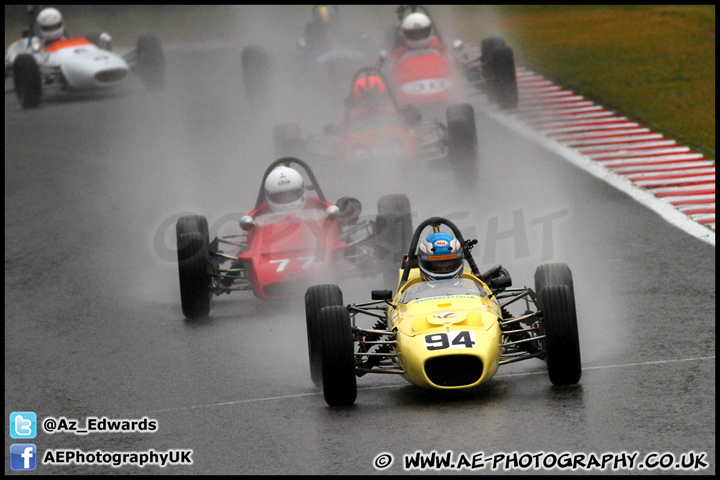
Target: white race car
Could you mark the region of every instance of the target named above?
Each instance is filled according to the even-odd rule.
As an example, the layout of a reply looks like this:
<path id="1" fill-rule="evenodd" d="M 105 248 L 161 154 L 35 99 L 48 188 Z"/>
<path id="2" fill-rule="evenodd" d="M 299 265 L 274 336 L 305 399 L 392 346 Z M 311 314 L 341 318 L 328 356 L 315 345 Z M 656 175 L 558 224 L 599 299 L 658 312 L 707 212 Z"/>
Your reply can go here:
<path id="1" fill-rule="evenodd" d="M 23 108 L 37 107 L 41 99 L 43 89 L 50 88 L 72 91 L 84 91 L 118 86 L 128 80 L 131 71 L 137 74 L 146 86 L 153 89 L 162 86 L 165 76 L 165 60 L 159 39 L 151 34 L 139 37 L 136 48 L 122 55 L 112 51 L 110 36 L 106 33 L 84 37 L 76 37 L 61 39 L 44 46 L 39 38 L 29 33 L 9 46 L 5 59 L 5 78 L 12 76 L 17 97 Z"/>

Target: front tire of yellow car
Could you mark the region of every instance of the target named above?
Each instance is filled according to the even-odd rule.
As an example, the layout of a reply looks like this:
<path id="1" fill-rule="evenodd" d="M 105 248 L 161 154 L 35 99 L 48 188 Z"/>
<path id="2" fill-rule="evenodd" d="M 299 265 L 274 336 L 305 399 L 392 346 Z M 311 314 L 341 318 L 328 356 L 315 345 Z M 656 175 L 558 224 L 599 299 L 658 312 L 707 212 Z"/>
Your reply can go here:
<path id="1" fill-rule="evenodd" d="M 305 297 L 306 321 L 309 363 L 312 382 L 318 387 L 322 386 L 321 349 L 321 331 L 318 318 L 320 311 L 323 307 L 338 305 L 343 305 L 343 297 L 341 289 L 338 285 L 331 284 L 311 285 L 307 291 Z"/>
<path id="2" fill-rule="evenodd" d="M 543 317 L 543 322 L 546 338 L 546 358 L 549 377 L 553 385 L 559 386 L 572 385 L 579 382 L 582 372 L 576 311 L 573 292 L 568 285 L 551 285 L 543 289 L 539 296 Z"/>
<path id="3" fill-rule="evenodd" d="M 320 329 L 322 380 L 324 399 L 329 406 L 336 406 L 353 405 L 357 396 L 357 386 L 355 372 L 354 345 L 349 313 L 345 306 L 329 306 L 321 309 L 318 319 Z"/>

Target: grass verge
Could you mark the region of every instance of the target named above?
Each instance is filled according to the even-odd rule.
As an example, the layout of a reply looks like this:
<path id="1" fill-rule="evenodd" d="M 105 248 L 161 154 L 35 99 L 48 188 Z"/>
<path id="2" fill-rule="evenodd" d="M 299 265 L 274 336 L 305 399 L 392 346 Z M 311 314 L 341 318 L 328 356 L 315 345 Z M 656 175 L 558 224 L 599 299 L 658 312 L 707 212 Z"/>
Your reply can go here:
<path id="1" fill-rule="evenodd" d="M 699 5 L 633 6 L 517 6 L 501 7 L 496 13 L 502 20 L 502 32 L 515 51 L 519 63 L 588 98 L 675 139 L 714 160 L 715 156 L 715 7 Z M 473 9 L 467 11 L 464 33 L 472 35 Z M 476 12 L 476 23 L 483 12 Z"/>

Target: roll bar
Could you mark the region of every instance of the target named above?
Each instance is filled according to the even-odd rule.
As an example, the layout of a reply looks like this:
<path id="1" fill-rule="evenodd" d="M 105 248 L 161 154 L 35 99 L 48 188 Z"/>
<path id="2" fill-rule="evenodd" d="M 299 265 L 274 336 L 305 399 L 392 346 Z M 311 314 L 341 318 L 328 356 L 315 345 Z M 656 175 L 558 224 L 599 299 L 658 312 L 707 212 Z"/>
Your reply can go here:
<path id="1" fill-rule="evenodd" d="M 401 280 L 401 284 L 404 284 L 408 279 L 411 268 L 417 258 L 416 251 L 420 236 L 422 232 L 426 227 L 431 226 L 438 229 L 440 225 L 446 225 L 453 233 L 462 246 L 465 260 L 467 260 L 472 272 L 476 277 L 480 278 L 480 273 L 476 264 L 470 252 L 470 248 L 464 239 L 460 231 L 454 223 L 442 217 L 432 217 L 419 224 L 414 233 L 411 241 Z"/>
<path id="2" fill-rule="evenodd" d="M 316 192 L 318 197 L 325 202 L 327 201 L 310 167 L 303 161 L 294 157 L 283 157 L 272 162 L 266 170 L 261 181 L 260 188 L 256 202 L 255 209 L 259 208 L 265 201 L 265 197 L 264 184 L 268 176 L 276 166 L 283 164 L 288 166 L 292 163 L 299 165 L 304 169 L 311 183 L 312 187 Z"/>

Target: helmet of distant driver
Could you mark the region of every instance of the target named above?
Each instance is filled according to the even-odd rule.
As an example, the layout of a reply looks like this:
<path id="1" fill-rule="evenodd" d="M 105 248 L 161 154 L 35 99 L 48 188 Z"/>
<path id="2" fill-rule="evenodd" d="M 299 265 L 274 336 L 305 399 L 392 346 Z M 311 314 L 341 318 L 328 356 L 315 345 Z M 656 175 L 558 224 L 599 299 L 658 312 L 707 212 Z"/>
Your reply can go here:
<path id="1" fill-rule="evenodd" d="M 36 21 L 39 28 L 39 36 L 46 42 L 58 40 L 63 37 L 64 31 L 63 17 L 59 10 L 52 8 L 44 8 L 38 15 Z"/>
<path id="2" fill-rule="evenodd" d="M 430 19 L 426 14 L 420 12 L 416 12 L 407 16 L 401 23 L 401 31 L 406 44 L 410 48 L 424 48 L 428 46 L 431 40 L 432 32 L 432 23 Z"/>
<path id="3" fill-rule="evenodd" d="M 377 75 L 366 74 L 357 78 L 353 86 L 352 95 L 355 105 L 372 111 L 377 109 L 383 104 L 387 91 L 387 87 L 381 77 Z"/>

